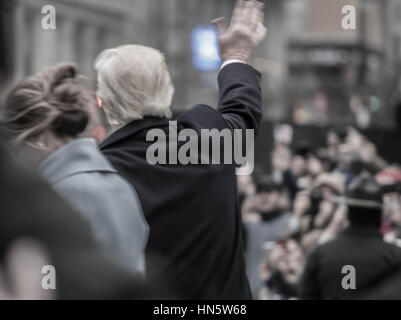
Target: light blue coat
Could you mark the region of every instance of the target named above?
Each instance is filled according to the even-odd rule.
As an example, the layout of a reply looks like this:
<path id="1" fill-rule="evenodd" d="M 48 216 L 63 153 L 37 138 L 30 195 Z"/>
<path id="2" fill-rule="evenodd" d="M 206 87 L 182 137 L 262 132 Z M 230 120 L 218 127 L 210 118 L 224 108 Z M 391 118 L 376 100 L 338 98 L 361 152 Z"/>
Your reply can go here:
<path id="1" fill-rule="evenodd" d="M 121 177 L 99 150 L 95 140 L 90 138 L 81 138 L 65 145 L 46 158 L 41 165 L 41 171 L 43 175 L 58 192 L 74 207 L 79 211 L 88 222 L 101 246 L 114 256 L 118 262 L 135 272 L 144 273 L 145 267 L 144 251 L 148 236 L 148 226 L 144 218 L 139 200 L 133 187 Z"/>

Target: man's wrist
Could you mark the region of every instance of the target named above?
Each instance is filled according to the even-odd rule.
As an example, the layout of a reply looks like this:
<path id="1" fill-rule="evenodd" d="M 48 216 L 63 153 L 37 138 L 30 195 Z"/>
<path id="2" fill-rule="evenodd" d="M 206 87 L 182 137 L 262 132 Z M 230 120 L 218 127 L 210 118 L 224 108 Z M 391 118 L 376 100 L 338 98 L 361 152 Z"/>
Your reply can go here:
<path id="1" fill-rule="evenodd" d="M 242 63 L 247 64 L 249 64 L 249 57 L 248 57 L 245 55 L 228 55 L 224 56 L 223 54 L 222 58 L 223 62 L 224 63 L 231 60 L 235 60 Z"/>
<path id="2" fill-rule="evenodd" d="M 246 64 L 246 63 L 240 60 L 236 59 L 227 59 L 229 60 L 225 60 L 222 64 L 220 68 L 220 70 L 224 68 L 226 66 L 233 63 L 239 63 Z"/>

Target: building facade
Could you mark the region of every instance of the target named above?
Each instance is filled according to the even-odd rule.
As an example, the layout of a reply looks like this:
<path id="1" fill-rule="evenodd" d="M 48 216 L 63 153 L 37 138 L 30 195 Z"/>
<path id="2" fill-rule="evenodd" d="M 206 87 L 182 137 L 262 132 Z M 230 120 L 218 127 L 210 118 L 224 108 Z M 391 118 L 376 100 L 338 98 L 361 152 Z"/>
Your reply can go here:
<path id="1" fill-rule="evenodd" d="M 281 60 L 282 68 L 286 70 L 282 87 L 285 96 L 279 99 L 281 108 L 272 118 L 289 120 L 301 124 L 332 125 L 344 125 L 355 124 L 361 127 L 375 126 L 386 127 L 393 125 L 391 115 L 397 99 L 399 82 L 401 49 L 400 44 L 399 12 L 401 8 L 401 1 L 397 0 L 285 0 L 279 8 L 279 13 L 286 22 L 285 42 L 285 58 Z M 355 8 L 356 18 L 356 29 L 344 29 L 342 23 L 344 16 L 343 8 L 350 5 Z"/>

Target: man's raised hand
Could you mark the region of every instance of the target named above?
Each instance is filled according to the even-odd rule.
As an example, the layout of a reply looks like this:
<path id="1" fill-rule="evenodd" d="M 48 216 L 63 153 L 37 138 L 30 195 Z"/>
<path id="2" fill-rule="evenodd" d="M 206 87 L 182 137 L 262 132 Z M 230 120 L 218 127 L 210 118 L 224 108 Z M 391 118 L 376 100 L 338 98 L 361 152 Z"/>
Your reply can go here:
<path id="1" fill-rule="evenodd" d="M 264 4 L 255 0 L 238 0 L 235 6 L 230 24 L 227 30 L 225 30 L 225 18 L 218 18 L 212 21 L 217 29 L 220 47 L 220 53 L 223 62 L 233 59 L 248 63 L 251 56 L 256 47 L 264 40 L 267 30 L 263 23 L 264 21 Z"/>

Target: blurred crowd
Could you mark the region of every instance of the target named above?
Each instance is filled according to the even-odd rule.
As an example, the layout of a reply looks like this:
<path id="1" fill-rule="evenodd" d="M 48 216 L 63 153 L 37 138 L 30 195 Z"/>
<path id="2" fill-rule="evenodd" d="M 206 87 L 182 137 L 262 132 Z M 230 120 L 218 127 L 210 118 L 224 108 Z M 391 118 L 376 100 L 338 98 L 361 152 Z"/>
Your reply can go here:
<path id="1" fill-rule="evenodd" d="M 385 241 L 397 246 L 401 246 L 401 210 L 400 206 L 401 196 L 401 170 L 399 165 L 387 163 L 378 153 L 375 145 L 353 127 L 327 130 L 326 146 L 312 150 L 307 141 L 301 141 L 294 145 L 281 141 L 276 142 L 270 154 L 271 172 L 264 174 L 259 173 L 252 176 L 242 176 L 238 177 L 240 197 L 245 234 L 245 243 L 249 277 L 254 295 L 260 299 L 291 299 L 302 298 L 302 278 L 308 258 L 314 250 L 331 241 L 349 227 L 348 206 L 346 200 L 350 185 L 362 176 L 378 186 L 376 194 L 368 197 L 380 196 L 381 204 L 379 230 Z M 369 213 L 361 213 L 361 219 L 369 220 Z M 370 268 L 369 263 L 367 259 L 362 268 Z M 367 184 L 366 180 L 359 188 L 363 188 Z"/>

